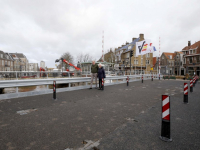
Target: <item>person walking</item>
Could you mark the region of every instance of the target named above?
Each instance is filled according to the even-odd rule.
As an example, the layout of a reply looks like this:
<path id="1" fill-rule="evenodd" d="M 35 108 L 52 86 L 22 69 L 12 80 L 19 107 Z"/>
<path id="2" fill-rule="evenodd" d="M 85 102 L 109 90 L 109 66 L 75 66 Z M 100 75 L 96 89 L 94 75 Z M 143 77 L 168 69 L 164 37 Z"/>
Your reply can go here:
<path id="1" fill-rule="evenodd" d="M 97 90 L 101 90 L 102 88 L 102 79 L 105 78 L 106 78 L 104 68 L 103 69 L 102 64 L 99 64 L 98 74 L 99 82 L 99 89 Z"/>
<path id="2" fill-rule="evenodd" d="M 92 61 L 91 70 L 91 79 L 90 88 L 88 89 L 92 89 L 93 80 L 95 77 L 95 81 L 96 87 L 97 89 L 97 79 L 98 65 L 94 63 L 96 62 L 94 61 Z"/>

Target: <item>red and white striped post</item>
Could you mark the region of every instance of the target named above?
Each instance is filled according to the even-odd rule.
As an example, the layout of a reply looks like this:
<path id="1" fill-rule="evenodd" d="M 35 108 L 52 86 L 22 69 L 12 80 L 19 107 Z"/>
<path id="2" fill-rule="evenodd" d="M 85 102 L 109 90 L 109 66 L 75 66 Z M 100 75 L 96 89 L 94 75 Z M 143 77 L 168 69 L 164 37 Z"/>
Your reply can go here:
<path id="1" fill-rule="evenodd" d="M 188 84 L 186 83 L 184 83 L 184 92 L 183 101 L 184 103 L 188 103 Z"/>
<path id="2" fill-rule="evenodd" d="M 53 99 L 56 99 L 56 81 L 53 81 Z"/>
<path id="3" fill-rule="evenodd" d="M 104 90 L 104 78 L 102 78 L 102 90 Z"/>
<path id="4" fill-rule="evenodd" d="M 166 95 L 162 95 L 162 119 L 161 134 L 160 139 L 164 141 L 168 142 L 172 141 L 170 131 L 171 133 L 170 118 L 170 96 Z"/>
<path id="5" fill-rule="evenodd" d="M 127 75 L 127 86 L 129 86 L 129 77 Z"/>
<path id="6" fill-rule="evenodd" d="M 142 76 L 142 84 L 143 82 L 143 74 Z"/>
<path id="7" fill-rule="evenodd" d="M 195 87 L 195 78 L 193 76 L 193 87 Z"/>
<path id="8" fill-rule="evenodd" d="M 194 80 L 190 79 L 190 92 L 193 92 L 193 81 Z"/>

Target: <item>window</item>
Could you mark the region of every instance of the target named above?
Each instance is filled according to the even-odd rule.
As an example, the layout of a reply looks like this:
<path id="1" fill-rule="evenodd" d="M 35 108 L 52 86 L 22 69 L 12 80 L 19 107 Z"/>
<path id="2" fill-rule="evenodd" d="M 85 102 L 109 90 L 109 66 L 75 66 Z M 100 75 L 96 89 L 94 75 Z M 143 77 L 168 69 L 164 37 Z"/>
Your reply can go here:
<path id="1" fill-rule="evenodd" d="M 190 49 L 189 54 L 192 54 L 192 50 L 191 51 Z"/>
<path id="2" fill-rule="evenodd" d="M 150 57 L 150 53 L 147 53 L 146 56 L 148 59 Z"/>
<path id="3" fill-rule="evenodd" d="M 196 52 L 196 50 L 193 50 L 193 54 L 197 53 Z"/>
<path id="4" fill-rule="evenodd" d="M 10 61 L 8 61 L 8 65 L 10 65 Z"/>
<path id="5" fill-rule="evenodd" d="M 197 63 L 199 63 L 200 61 L 199 57 L 200 57 L 200 56 L 197 56 L 196 57 Z"/>
<path id="6" fill-rule="evenodd" d="M 1 57 L 2 58 L 3 58 L 3 54 L 0 55 Z"/>
<path id="7" fill-rule="evenodd" d="M 134 60 L 134 64 L 138 64 L 138 60 Z"/>
<path id="8" fill-rule="evenodd" d="M 189 62 L 191 65 L 192 61 L 192 57 L 189 58 Z"/>
<path id="9" fill-rule="evenodd" d="M 146 64 L 149 64 L 149 60 L 146 60 Z"/>
<path id="10" fill-rule="evenodd" d="M 164 59 L 164 56 L 162 56 L 162 59 Z"/>
<path id="11" fill-rule="evenodd" d="M 186 62 L 186 58 L 184 58 L 184 65 Z"/>
<path id="12" fill-rule="evenodd" d="M 4 60 L 2 60 L 2 67 L 4 64 Z"/>

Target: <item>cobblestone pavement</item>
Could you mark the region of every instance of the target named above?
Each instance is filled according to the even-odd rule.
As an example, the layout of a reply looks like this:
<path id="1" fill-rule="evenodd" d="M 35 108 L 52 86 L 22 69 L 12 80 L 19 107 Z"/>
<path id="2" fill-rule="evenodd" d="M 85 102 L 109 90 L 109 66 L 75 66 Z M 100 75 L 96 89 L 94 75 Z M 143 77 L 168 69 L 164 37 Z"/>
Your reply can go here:
<path id="1" fill-rule="evenodd" d="M 130 83 L 128 87 L 124 84 L 110 86 L 106 86 L 104 91 L 100 91 L 96 89 L 91 90 L 87 89 L 82 90 L 58 93 L 56 101 L 52 99 L 52 94 L 5 100 L 0 100 L 0 149 L 5 150 L 25 150 L 29 149 L 34 150 L 51 150 L 84 149 L 90 149 L 94 146 L 101 150 L 158 149 L 200 149 L 200 100 L 200 84 L 196 85 L 193 93 L 189 93 L 189 104 L 183 104 L 183 85 L 184 81 L 168 80 L 155 81 L 134 82 Z M 169 143 L 161 141 L 159 138 L 161 129 L 161 94 L 169 94 L 171 97 L 171 131 L 173 141 Z"/>

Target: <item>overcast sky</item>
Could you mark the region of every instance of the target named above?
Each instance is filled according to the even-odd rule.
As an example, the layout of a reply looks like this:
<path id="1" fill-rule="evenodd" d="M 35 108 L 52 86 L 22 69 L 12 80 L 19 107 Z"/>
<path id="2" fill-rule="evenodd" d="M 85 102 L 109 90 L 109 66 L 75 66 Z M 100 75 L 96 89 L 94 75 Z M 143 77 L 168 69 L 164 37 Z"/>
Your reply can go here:
<path id="1" fill-rule="evenodd" d="M 181 51 L 187 44 L 189 40 L 193 43 L 200 40 L 200 7 L 199 0 L 0 0 L 0 50 L 7 52 L 13 52 L 24 53 L 28 59 L 30 63 L 38 63 L 42 60 L 46 62 L 46 67 L 55 67 L 55 59 L 59 58 L 65 52 L 69 52 L 76 58 L 79 53 L 90 53 L 96 60 L 100 58 L 102 53 L 102 32 L 104 29 L 104 52 L 111 48 L 115 48 L 120 46 L 126 42 L 131 42 L 132 38 L 134 37 L 138 38 L 140 33 L 144 33 L 144 38 L 150 39 L 158 51 L 153 56 L 159 56 L 159 37 L 161 37 L 161 52 L 168 52 Z"/>

